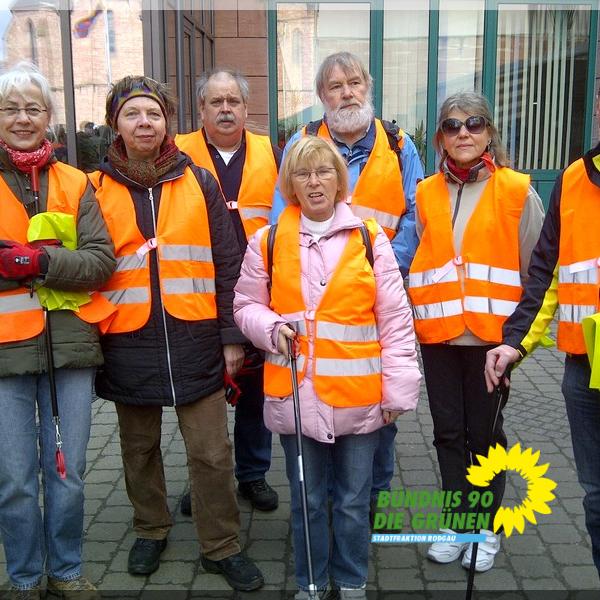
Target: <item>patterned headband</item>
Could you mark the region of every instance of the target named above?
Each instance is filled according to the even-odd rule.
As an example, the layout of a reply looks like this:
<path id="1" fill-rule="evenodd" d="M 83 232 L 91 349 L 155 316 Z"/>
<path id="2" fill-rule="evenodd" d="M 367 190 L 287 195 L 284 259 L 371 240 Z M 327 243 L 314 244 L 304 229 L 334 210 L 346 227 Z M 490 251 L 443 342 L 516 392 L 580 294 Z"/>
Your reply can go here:
<path id="1" fill-rule="evenodd" d="M 125 91 L 119 95 L 114 95 L 111 105 L 111 126 L 114 127 L 121 109 L 126 102 L 131 99 L 137 97 L 147 97 L 153 99 L 159 104 L 164 117 L 168 121 L 167 113 L 164 102 L 161 96 L 149 88 L 147 84 L 143 81 L 135 82 L 132 89 Z"/>

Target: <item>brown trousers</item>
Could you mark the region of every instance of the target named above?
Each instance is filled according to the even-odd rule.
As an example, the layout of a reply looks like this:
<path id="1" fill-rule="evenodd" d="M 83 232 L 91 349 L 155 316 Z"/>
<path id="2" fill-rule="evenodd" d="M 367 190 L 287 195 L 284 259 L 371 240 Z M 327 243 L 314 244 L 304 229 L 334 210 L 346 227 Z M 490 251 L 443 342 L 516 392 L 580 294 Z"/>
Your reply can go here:
<path id="1" fill-rule="evenodd" d="M 196 402 L 175 407 L 180 429 L 186 448 L 192 494 L 192 510 L 203 555 L 212 560 L 219 560 L 240 552 L 239 536 L 240 518 L 234 486 L 232 446 L 228 436 L 226 402 L 223 389 Z M 163 463 L 160 445 L 161 435 L 162 407 L 151 407 L 126 405 L 116 402 L 120 431 L 121 449 L 125 473 L 127 493 L 134 509 L 133 527 L 139 537 L 153 539 L 165 539 L 173 523 L 168 507 Z"/>

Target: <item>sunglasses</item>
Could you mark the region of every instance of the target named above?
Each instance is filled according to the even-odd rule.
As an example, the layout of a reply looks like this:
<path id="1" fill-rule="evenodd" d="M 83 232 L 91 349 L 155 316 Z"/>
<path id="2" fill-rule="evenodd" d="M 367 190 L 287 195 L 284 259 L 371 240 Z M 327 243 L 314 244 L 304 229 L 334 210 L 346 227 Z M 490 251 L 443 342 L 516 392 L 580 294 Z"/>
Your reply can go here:
<path id="1" fill-rule="evenodd" d="M 441 124 L 441 129 L 443 133 L 450 136 L 457 136 L 464 125 L 468 132 L 472 134 L 479 134 L 484 131 L 488 124 L 487 120 L 481 116 L 470 116 L 464 122 L 455 118 L 449 118 L 444 120 Z"/>

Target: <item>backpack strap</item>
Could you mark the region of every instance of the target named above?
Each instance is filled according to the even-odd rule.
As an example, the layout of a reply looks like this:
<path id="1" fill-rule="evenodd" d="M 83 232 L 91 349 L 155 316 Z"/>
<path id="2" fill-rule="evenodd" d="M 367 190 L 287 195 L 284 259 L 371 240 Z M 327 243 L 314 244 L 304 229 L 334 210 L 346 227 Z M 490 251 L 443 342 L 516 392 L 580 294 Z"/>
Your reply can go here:
<path id="1" fill-rule="evenodd" d="M 374 265 L 374 259 L 372 243 L 369 231 L 367 227 L 364 222 L 363 222 L 359 228 L 363 239 L 363 243 L 365 247 L 366 253 L 366 257 L 372 269 Z"/>
<path id="2" fill-rule="evenodd" d="M 404 133 L 397 125 L 395 121 L 382 120 L 381 122 L 386 133 L 390 147 L 397 155 L 400 171 L 402 173 L 403 168 L 402 164 L 401 153 L 404 142 Z"/>
<path id="3" fill-rule="evenodd" d="M 269 281 L 268 283 L 269 293 L 271 288 L 272 282 L 273 258 L 274 250 L 274 246 L 277 229 L 277 224 L 272 224 L 269 229 L 267 240 L 267 261 L 268 275 Z"/>
<path id="4" fill-rule="evenodd" d="M 319 119 L 314 121 L 309 122 L 306 126 L 306 134 L 309 135 L 316 136 L 318 133 L 320 127 L 321 127 L 323 120 Z"/>

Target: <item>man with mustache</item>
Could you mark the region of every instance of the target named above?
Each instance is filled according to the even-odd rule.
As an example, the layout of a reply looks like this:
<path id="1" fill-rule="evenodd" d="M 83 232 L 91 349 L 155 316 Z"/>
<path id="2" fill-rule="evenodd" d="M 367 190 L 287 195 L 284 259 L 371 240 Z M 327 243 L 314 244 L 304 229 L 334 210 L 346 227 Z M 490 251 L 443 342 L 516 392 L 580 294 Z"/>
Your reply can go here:
<path id="1" fill-rule="evenodd" d="M 316 135 L 332 139 L 348 164 L 350 197 L 348 201 L 354 213 L 363 218 L 374 217 L 389 237 L 402 275 L 406 277 L 418 243 L 415 227 L 415 194 L 417 181 L 424 179 L 421 161 L 411 138 L 391 123 L 375 119 L 371 98 L 372 78 L 358 57 L 348 52 L 339 52 L 326 57 L 316 74 L 316 91 L 326 110 L 323 119 L 312 122 L 291 137 L 283 153 L 302 135 Z M 397 430 L 395 423 L 390 423 L 381 430 L 381 439 L 374 463 L 372 491 L 372 503 L 376 500 L 379 491 L 389 490 L 394 468 L 394 441 Z M 283 198 L 276 188 L 270 222 L 274 223 L 285 206 Z"/>
<path id="2" fill-rule="evenodd" d="M 235 228 L 240 248 L 245 249 L 249 237 L 267 223 L 282 151 L 272 145 L 268 137 L 252 133 L 245 128 L 249 93 L 249 83 L 239 72 L 223 69 L 216 69 L 202 75 L 197 82 L 196 88 L 200 115 L 203 125 L 200 130 L 184 135 L 176 135 L 175 141 L 179 148 L 190 156 L 194 163 L 209 170 L 219 183 Z M 263 390 L 263 359 L 250 343 L 240 348 L 240 360 L 243 364 L 234 381 L 241 392 L 236 407 L 234 432 L 235 470 L 240 495 L 249 500 L 254 508 L 265 511 L 275 510 L 278 505 L 278 495 L 264 479 L 271 462 L 271 434 L 264 424 L 262 411 L 264 399 Z M 182 514 L 191 514 L 190 494 L 186 492 L 181 503 Z"/>

